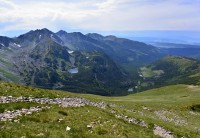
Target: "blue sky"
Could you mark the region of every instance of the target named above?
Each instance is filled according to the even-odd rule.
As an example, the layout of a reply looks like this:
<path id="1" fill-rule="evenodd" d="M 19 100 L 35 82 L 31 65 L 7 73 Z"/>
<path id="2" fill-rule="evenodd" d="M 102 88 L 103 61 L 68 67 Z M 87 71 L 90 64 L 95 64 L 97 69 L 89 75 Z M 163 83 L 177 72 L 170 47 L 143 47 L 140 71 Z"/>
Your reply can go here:
<path id="1" fill-rule="evenodd" d="M 200 31 L 200 0 L 0 0 L 0 35 L 14 36 L 27 31 L 36 29 L 45 28 L 55 31 L 62 29 L 71 32 L 71 31 L 92 32 L 121 32 L 141 30 L 196 30 Z"/>

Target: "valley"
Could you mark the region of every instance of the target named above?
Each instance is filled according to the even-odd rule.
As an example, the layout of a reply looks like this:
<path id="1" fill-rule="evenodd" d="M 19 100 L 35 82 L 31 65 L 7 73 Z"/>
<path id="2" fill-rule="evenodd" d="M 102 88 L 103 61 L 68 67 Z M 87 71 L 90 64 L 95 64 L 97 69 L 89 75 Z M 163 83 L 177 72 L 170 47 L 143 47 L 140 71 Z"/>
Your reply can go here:
<path id="1" fill-rule="evenodd" d="M 0 69 L 1 79 L 41 88 L 69 90 L 75 92 L 90 93 L 102 95 L 124 95 L 128 93 L 127 91 L 129 87 L 134 85 L 131 77 L 129 77 L 132 72 L 137 73 L 135 68 L 155 60 L 162 55 L 158 50 L 158 49 L 150 45 L 143 43 L 113 36 L 103 36 L 99 34 L 94 34 L 90 33 L 85 35 L 79 32 L 69 33 L 62 30 L 56 33 L 55 33 L 45 28 L 44 29 L 31 31 L 25 34 L 23 34 L 15 38 L 1 37 L 0 40 L 2 46 L 1 49 L 1 60 L 0 62 L 2 65 Z M 131 67 L 126 70 L 125 66 Z"/>
<path id="2" fill-rule="evenodd" d="M 0 58 L 0 78 L 3 80 L 41 88 L 67 90 L 80 93 L 87 93 L 110 96 L 113 95 L 126 95 L 132 92 L 136 92 L 171 84 L 175 84 L 179 83 L 184 84 L 191 84 L 195 85 L 199 83 L 198 70 L 199 67 L 196 62 L 189 64 L 187 68 L 176 63 L 195 61 L 192 59 L 188 59 L 184 57 L 180 60 L 180 56 L 186 56 L 198 59 L 198 54 L 198 50 L 194 49 L 188 45 L 181 45 L 170 43 L 167 44 L 176 46 L 177 51 L 174 51 L 174 48 L 166 49 L 161 49 L 155 46 L 136 41 L 131 40 L 110 35 L 106 37 L 96 33 L 89 33 L 85 35 L 79 32 L 68 33 L 65 31 L 61 30 L 55 33 L 45 28 L 30 31 L 15 38 L 0 37 Z M 161 60 L 166 58 L 171 58 L 170 61 Z M 187 81 L 184 81 L 183 77 L 187 77 Z M 167 66 L 172 64 L 173 67 L 169 68 Z M 192 49 L 197 54 L 191 53 Z M 187 73 L 180 70 L 188 70 Z M 181 49 L 187 50 L 183 53 Z M 170 57 L 171 54 L 175 56 Z M 173 70 L 174 73 L 170 74 Z M 168 79 L 172 79 L 169 82 Z"/>

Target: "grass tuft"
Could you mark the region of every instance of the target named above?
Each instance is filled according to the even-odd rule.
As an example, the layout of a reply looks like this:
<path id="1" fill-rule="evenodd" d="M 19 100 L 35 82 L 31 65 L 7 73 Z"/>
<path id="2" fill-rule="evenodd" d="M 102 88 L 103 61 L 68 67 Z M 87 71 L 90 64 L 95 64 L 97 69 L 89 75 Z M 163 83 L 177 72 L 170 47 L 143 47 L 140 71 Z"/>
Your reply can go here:
<path id="1" fill-rule="evenodd" d="M 68 116 L 67 112 L 63 111 L 58 111 L 59 114 L 66 116 Z"/>

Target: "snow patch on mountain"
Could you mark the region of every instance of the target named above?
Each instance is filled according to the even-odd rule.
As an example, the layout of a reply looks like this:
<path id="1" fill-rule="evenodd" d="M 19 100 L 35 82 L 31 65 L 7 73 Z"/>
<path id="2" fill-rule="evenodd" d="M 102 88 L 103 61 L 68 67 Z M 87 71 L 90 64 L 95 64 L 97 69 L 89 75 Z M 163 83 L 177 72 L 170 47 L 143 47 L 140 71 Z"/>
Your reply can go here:
<path id="1" fill-rule="evenodd" d="M 1 45 L 5 47 L 6 46 L 2 43 L 0 43 L 0 45 Z"/>
<path id="2" fill-rule="evenodd" d="M 69 50 L 68 53 L 71 54 L 75 51 Z"/>
<path id="3" fill-rule="evenodd" d="M 22 46 L 19 44 L 14 43 L 15 46 L 20 47 Z"/>
<path id="4" fill-rule="evenodd" d="M 74 74 L 78 73 L 78 68 L 72 68 L 68 70 L 69 73 Z"/>

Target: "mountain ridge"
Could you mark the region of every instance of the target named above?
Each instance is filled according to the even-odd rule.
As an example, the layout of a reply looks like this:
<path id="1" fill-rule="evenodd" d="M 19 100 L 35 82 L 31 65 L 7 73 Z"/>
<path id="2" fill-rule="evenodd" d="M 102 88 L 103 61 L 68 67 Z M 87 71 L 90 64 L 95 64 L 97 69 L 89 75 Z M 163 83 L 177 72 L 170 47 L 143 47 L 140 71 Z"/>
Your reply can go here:
<path id="1" fill-rule="evenodd" d="M 4 69 L 2 65 L 2 70 L 1 74 L 7 78 L 11 78 L 15 77 L 16 72 L 20 78 L 16 82 L 34 86 L 38 87 L 58 89 L 71 89 L 75 92 L 85 92 L 96 93 L 104 95 L 118 95 L 120 92 L 122 95 L 127 93 L 126 89 L 130 83 L 129 79 L 123 79 L 127 77 L 126 73 L 112 60 L 112 58 L 103 51 L 105 45 L 103 43 L 89 37 L 79 32 L 71 33 L 60 31 L 60 32 L 68 35 L 64 37 L 72 37 L 73 39 L 68 40 L 66 44 L 61 38 L 61 37 L 51 31 L 47 29 L 42 29 L 40 30 L 30 31 L 15 38 L 9 38 L 10 41 L 7 49 L 1 49 L 1 58 L 2 56 L 1 64 L 5 65 Z M 6 59 L 12 67 L 12 69 L 5 64 L 4 64 Z M 70 49 L 69 43 L 75 47 L 75 49 Z M 77 71 L 70 73 L 73 69 L 77 69 Z M 2 38 L 0 41 L 5 43 Z M 90 82 L 88 84 L 84 83 L 88 81 Z M 7 70 L 5 75 L 4 70 Z M 108 52 L 110 51 L 106 49 Z M 117 86 L 116 88 L 113 86 Z"/>
<path id="2" fill-rule="evenodd" d="M 85 35 L 80 32 L 75 32 L 69 33 L 63 30 L 61 30 L 55 33 L 45 28 L 41 29 L 33 30 L 14 38 L 0 37 L 0 77 L 1 79 L 38 87 L 53 89 L 60 89 L 78 92 L 89 93 L 103 95 L 123 95 L 140 90 L 140 83 L 146 83 L 147 79 L 144 81 L 141 77 L 141 72 L 140 68 L 144 66 L 147 70 L 156 75 L 154 72 L 162 74 L 163 69 L 156 69 L 156 71 L 152 71 L 151 63 L 154 63 L 161 58 L 167 55 L 166 53 L 162 53 L 159 49 L 151 45 L 136 41 L 134 41 L 124 38 L 119 38 L 113 35 L 105 36 L 95 33 L 90 33 Z M 197 84 L 198 82 L 198 74 L 194 81 L 190 83 Z M 162 61 L 160 61 L 164 67 L 170 63 Z M 159 86 L 161 85 L 152 85 L 150 88 Z M 174 74 L 170 77 L 177 77 L 177 74 Z M 150 86 L 144 86 L 145 90 Z M 177 81 L 179 82 L 188 83 L 183 81 Z M 180 76 L 178 80 L 183 79 Z M 168 73 L 174 72 L 170 70 Z M 175 80 L 172 84 L 176 83 Z M 177 60 L 177 56 L 174 60 Z M 145 66 L 149 64 L 149 66 L 145 67 Z M 191 73 L 190 75 L 196 75 Z"/>

